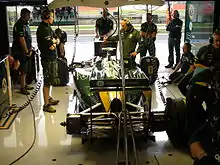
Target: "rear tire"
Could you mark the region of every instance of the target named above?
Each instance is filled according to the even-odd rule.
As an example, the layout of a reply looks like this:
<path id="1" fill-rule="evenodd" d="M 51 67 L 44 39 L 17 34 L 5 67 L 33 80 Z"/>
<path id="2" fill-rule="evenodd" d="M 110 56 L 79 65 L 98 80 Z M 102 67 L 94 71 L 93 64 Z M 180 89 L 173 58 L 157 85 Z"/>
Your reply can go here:
<path id="1" fill-rule="evenodd" d="M 166 121 L 166 131 L 170 141 L 172 145 L 176 148 L 182 148 L 182 149 L 187 147 L 187 137 L 185 132 L 186 114 L 186 106 L 185 102 L 183 98 L 171 99 L 173 98 L 167 98 L 166 100 L 167 102 L 165 111 Z"/>

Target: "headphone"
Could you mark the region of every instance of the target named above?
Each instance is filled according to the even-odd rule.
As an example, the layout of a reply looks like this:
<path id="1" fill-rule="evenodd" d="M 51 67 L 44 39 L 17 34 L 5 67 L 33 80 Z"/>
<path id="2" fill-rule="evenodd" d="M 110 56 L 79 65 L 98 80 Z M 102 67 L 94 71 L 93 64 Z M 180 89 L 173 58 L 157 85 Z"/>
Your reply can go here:
<path id="1" fill-rule="evenodd" d="M 21 11 L 20 15 L 23 19 L 26 15 L 26 14 L 30 14 L 31 13 L 27 8 L 23 8 Z"/>
<path id="2" fill-rule="evenodd" d="M 51 11 L 48 9 L 44 9 L 46 10 L 43 10 L 41 15 L 41 19 L 46 20 L 48 20 L 49 19 L 51 15 Z"/>
<path id="3" fill-rule="evenodd" d="M 110 15 L 107 11 L 107 16 L 109 16 Z M 104 12 L 100 12 L 101 16 L 103 13 Z"/>
<path id="4" fill-rule="evenodd" d="M 173 11 L 177 13 L 177 16 L 179 19 L 180 15 L 178 10 L 175 10 Z"/>
<path id="5" fill-rule="evenodd" d="M 109 10 L 107 8 L 103 8 L 103 9 L 107 14 L 107 16 L 111 15 L 109 14 Z M 102 16 L 103 12 L 104 11 L 100 12 Z"/>
<path id="6" fill-rule="evenodd" d="M 127 18 L 123 18 L 122 21 L 124 21 L 129 28 L 131 25 L 130 20 Z"/>
<path id="7" fill-rule="evenodd" d="M 185 42 L 184 45 L 186 45 L 189 49 L 190 51 L 192 46 L 190 43 L 190 42 Z"/>

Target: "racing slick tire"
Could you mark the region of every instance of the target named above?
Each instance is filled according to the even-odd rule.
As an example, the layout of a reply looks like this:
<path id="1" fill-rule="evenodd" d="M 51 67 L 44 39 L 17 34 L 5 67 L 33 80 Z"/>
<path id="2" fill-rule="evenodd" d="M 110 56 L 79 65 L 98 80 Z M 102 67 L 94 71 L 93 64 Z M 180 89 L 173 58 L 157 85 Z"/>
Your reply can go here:
<path id="1" fill-rule="evenodd" d="M 166 123 L 166 132 L 169 138 L 171 144 L 176 148 L 182 148 L 182 149 L 187 147 L 187 138 L 185 132 L 186 114 L 186 106 L 184 98 L 178 98 L 174 99 L 170 98 L 167 98 L 166 101 L 165 113 Z"/>

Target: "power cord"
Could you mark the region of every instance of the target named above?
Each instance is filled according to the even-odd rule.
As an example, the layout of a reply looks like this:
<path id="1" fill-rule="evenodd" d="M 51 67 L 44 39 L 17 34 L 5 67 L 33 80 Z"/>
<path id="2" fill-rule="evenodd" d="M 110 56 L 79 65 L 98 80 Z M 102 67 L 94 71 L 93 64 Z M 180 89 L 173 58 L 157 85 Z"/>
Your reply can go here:
<path id="1" fill-rule="evenodd" d="M 40 89 L 42 82 L 42 80 L 39 80 L 35 88 L 30 97 L 29 98 L 27 94 L 26 96 L 28 97 L 28 101 L 26 102 L 20 107 L 16 110 L 15 110 L 11 113 L 18 113 L 24 109 L 29 105 L 32 100 L 33 102 L 33 100 L 37 94 Z"/>
<path id="2" fill-rule="evenodd" d="M 115 22 L 116 23 L 116 27 L 112 34 L 107 38 L 109 38 L 115 34 L 118 28 L 117 23 L 117 21 L 115 17 L 109 12 L 108 13 L 112 18 Z"/>
<path id="3" fill-rule="evenodd" d="M 34 138 L 32 143 L 28 150 L 23 154 L 15 160 L 8 165 L 13 165 L 14 164 L 21 159 L 28 153 L 29 153 L 29 152 L 33 147 L 36 141 L 36 125 L 35 118 L 35 114 L 31 101 L 28 96 L 27 94 L 26 96 L 28 99 L 28 104 L 26 105 L 29 105 L 30 103 L 32 114 L 33 114 L 32 117 L 33 115 L 33 120 L 34 134 Z"/>
<path id="4" fill-rule="evenodd" d="M 2 120 L 4 117 L 4 119 L 11 115 L 15 113 L 18 113 L 24 109 L 29 105 L 30 101 L 34 101 L 33 100 L 37 94 L 40 89 L 42 82 L 42 80 L 40 80 L 37 84 L 37 85 L 30 97 L 28 101 L 26 102 L 21 106 L 17 109 L 16 110 L 14 109 L 9 110 L 9 112 L 5 113 L 4 116 L 1 116 Z"/>
<path id="5" fill-rule="evenodd" d="M 42 80 L 39 80 L 35 89 L 30 97 L 29 98 L 27 94 L 26 96 L 28 100 L 28 101 L 21 106 L 18 110 L 13 110 L 15 111 L 10 112 L 7 114 L 5 115 L 10 115 L 12 112 L 12 114 L 14 113 L 18 113 L 24 109 L 29 105 L 31 106 L 31 110 L 33 115 L 32 114 L 33 118 L 33 122 L 34 134 L 34 138 L 32 143 L 28 150 L 23 154 L 11 163 L 8 165 L 12 165 L 14 164 L 25 156 L 33 147 L 35 143 L 36 139 L 36 127 L 35 118 L 35 114 L 31 101 L 33 101 L 34 98 L 37 94 L 40 89 L 42 82 Z"/>
<path id="6" fill-rule="evenodd" d="M 160 165 L 159 161 L 156 155 L 154 153 L 154 158 L 156 161 L 157 165 Z"/>

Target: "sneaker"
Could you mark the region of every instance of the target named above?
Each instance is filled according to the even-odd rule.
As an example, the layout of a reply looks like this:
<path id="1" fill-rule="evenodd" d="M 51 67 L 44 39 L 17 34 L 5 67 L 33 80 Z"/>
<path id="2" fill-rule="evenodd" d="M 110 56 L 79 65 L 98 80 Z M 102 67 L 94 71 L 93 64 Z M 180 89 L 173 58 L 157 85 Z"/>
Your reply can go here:
<path id="1" fill-rule="evenodd" d="M 29 93 L 26 88 L 22 88 L 21 90 L 20 88 L 20 93 L 26 95 L 30 95 L 30 91 Z"/>
<path id="2" fill-rule="evenodd" d="M 56 109 L 49 104 L 43 106 L 43 111 L 51 113 L 55 113 L 56 111 Z"/>
<path id="3" fill-rule="evenodd" d="M 35 88 L 27 85 L 25 86 L 26 90 L 33 90 Z"/>
<path id="4" fill-rule="evenodd" d="M 49 99 L 49 104 L 53 105 L 57 105 L 59 102 L 59 100 L 54 100 L 51 96 Z"/>

